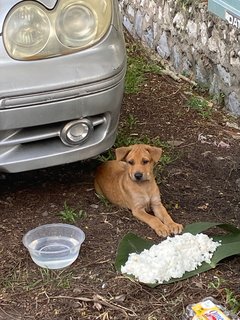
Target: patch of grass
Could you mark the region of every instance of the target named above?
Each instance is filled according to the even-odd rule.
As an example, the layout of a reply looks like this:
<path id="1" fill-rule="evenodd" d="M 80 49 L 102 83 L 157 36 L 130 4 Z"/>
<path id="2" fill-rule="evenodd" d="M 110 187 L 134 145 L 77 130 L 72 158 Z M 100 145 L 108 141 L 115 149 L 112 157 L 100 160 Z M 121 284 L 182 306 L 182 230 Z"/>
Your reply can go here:
<path id="1" fill-rule="evenodd" d="M 117 139 L 116 139 L 114 147 L 117 148 L 123 146 L 127 146 L 135 144 L 147 144 L 151 145 L 160 146 L 157 139 L 152 139 L 147 136 L 148 135 L 142 134 L 141 135 L 135 134 L 131 134 L 130 132 L 126 132 L 125 129 L 120 129 L 118 132 Z"/>
<path id="2" fill-rule="evenodd" d="M 3 279 L 2 277 L 0 280 L 0 286 L 6 289 L 10 289 L 11 291 L 15 291 L 15 288 L 19 288 L 23 287 L 26 282 L 26 278 L 28 278 L 28 274 L 27 269 L 25 273 L 20 272 L 20 268 L 15 268 L 8 273 L 10 274 L 5 275 Z"/>
<path id="3" fill-rule="evenodd" d="M 204 118 L 208 119 L 212 114 L 212 109 L 208 101 L 205 99 L 201 97 L 197 96 L 193 96 L 188 100 L 188 104 L 187 102 L 188 107 L 192 109 L 197 111 L 197 113 L 201 115 Z"/>
<path id="4" fill-rule="evenodd" d="M 38 268 L 39 274 L 39 279 L 35 280 L 35 284 L 32 288 L 31 284 L 28 288 L 31 289 L 35 287 L 36 287 L 36 284 L 40 286 L 45 286 L 50 285 L 58 288 L 67 289 L 71 287 L 71 282 L 73 278 L 73 274 L 71 272 L 67 272 L 64 270 L 60 271 L 56 271 L 43 268 Z"/>
<path id="5" fill-rule="evenodd" d="M 225 281 L 225 280 L 216 276 L 214 276 L 214 281 L 213 281 L 208 284 L 208 288 L 212 288 L 217 290 L 218 289 L 220 288 Z"/>
<path id="6" fill-rule="evenodd" d="M 240 301 L 236 296 L 230 289 L 226 288 L 223 290 L 225 291 L 226 299 L 226 303 L 227 305 L 230 310 L 231 311 L 236 314 L 240 311 Z"/>
<path id="7" fill-rule="evenodd" d="M 71 223 L 76 223 L 77 220 L 82 218 L 86 217 L 86 212 L 83 210 L 81 210 L 77 211 L 77 210 L 72 208 L 68 206 L 66 202 L 64 202 L 64 210 L 62 211 L 58 214 L 64 222 Z"/>
<path id="8" fill-rule="evenodd" d="M 240 311 L 240 301 L 234 293 L 233 291 L 226 287 L 227 286 L 227 282 L 226 280 L 215 276 L 213 281 L 209 283 L 208 287 L 214 289 L 218 292 L 222 292 L 223 294 L 224 295 L 226 308 L 227 308 L 232 312 L 236 314 Z"/>
<path id="9" fill-rule="evenodd" d="M 146 144 L 158 147 L 161 147 L 165 149 L 165 151 L 171 147 L 168 144 L 161 141 L 160 141 L 159 137 L 151 138 L 146 135 L 130 135 L 126 134 L 124 130 L 119 130 L 115 143 L 112 149 L 108 150 L 107 152 L 97 158 L 102 162 L 103 162 L 115 159 L 115 154 L 114 149 L 124 146 L 128 146 L 136 144 Z M 164 153 L 161 158 L 160 162 L 164 165 L 165 165 L 169 164 L 172 160 L 170 155 L 166 153 L 167 154 Z"/>
<path id="10" fill-rule="evenodd" d="M 213 95 L 212 96 L 212 100 L 216 103 L 221 107 L 224 107 L 225 95 L 223 92 L 219 92 L 221 93 L 217 93 Z"/>
<path id="11" fill-rule="evenodd" d="M 207 83 L 202 82 L 198 82 L 197 89 L 198 92 L 203 94 L 207 94 L 209 92 L 209 88 L 211 86 Z"/>
<path id="12" fill-rule="evenodd" d="M 103 205 L 107 208 L 108 208 L 112 205 L 111 204 L 104 196 L 97 194 L 96 195 L 97 197 Z"/>
<path id="13" fill-rule="evenodd" d="M 145 65 L 143 60 L 138 58 L 128 57 L 127 68 L 127 70 L 125 78 L 125 93 L 129 94 L 132 93 L 138 93 L 141 85 L 145 80 L 143 69 L 144 65 Z"/>
<path id="14" fill-rule="evenodd" d="M 131 131 L 134 127 L 135 127 L 138 122 L 138 120 L 133 114 L 129 114 L 126 121 L 127 125 Z"/>
<path id="15" fill-rule="evenodd" d="M 32 271 L 19 265 L 14 270 L 10 270 L 10 272 L 2 278 L 0 278 L 0 286 L 6 290 L 11 292 L 26 291 L 30 291 L 44 287 L 48 286 L 49 287 L 62 288 L 66 289 L 71 287 L 71 283 L 73 279 L 73 274 L 70 272 L 66 272 L 66 270 L 57 271 L 41 268 L 35 269 Z"/>
<path id="16" fill-rule="evenodd" d="M 178 2 L 182 7 L 186 7 L 187 8 L 192 5 L 196 3 L 198 3 L 201 1 L 197 0 L 178 0 Z"/>
<path id="17" fill-rule="evenodd" d="M 189 71 L 185 70 L 184 71 L 183 69 L 182 74 L 184 77 L 189 78 L 190 76 Z"/>
<path id="18" fill-rule="evenodd" d="M 141 87 L 144 83 L 146 79 L 145 74 L 150 72 L 153 73 L 161 73 L 162 68 L 151 60 L 150 62 L 142 55 L 139 56 L 138 50 L 139 50 L 137 46 L 130 46 L 127 50 L 128 57 L 127 62 L 127 70 L 125 78 L 125 93 L 130 94 L 137 93 L 139 92 Z"/>

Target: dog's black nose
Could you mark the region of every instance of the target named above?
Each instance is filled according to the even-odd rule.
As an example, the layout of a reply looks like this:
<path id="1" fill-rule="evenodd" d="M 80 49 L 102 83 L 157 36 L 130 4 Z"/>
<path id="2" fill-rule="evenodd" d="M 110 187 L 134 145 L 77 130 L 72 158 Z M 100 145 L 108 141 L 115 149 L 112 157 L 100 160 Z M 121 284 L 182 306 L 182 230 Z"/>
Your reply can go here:
<path id="1" fill-rule="evenodd" d="M 141 180 L 143 176 L 144 175 L 140 172 L 136 172 L 134 175 L 135 179 L 137 180 Z"/>

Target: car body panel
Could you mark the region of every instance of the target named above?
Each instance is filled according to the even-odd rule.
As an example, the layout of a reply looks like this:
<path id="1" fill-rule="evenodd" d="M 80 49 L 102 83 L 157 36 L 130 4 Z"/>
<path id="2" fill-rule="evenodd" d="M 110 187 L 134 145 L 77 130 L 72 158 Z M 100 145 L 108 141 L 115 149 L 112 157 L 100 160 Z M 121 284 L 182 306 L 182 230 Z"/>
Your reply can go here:
<path id="1" fill-rule="evenodd" d="M 125 49 L 122 42 L 119 41 L 119 32 L 112 26 L 110 31 L 103 41 L 92 48 L 71 54 L 58 57 L 34 61 L 20 61 L 11 59 L 7 54 L 3 48 L 1 48 L 0 55 L 1 66 L 0 64 L 1 73 L 5 76 L 0 78 L 0 107 L 3 99 L 16 96 L 45 92 L 47 87 L 47 91 L 58 90 L 62 88 L 78 86 L 99 82 L 105 79 L 111 78 L 120 73 L 125 67 L 125 62 L 122 58 L 125 54 Z M 116 43 L 116 45 L 111 44 Z"/>
<path id="2" fill-rule="evenodd" d="M 1 0 L 0 3 L 0 33 L 2 32 L 3 26 L 4 21 L 7 14 L 11 8 L 20 2 L 22 1 L 20 0 L 18 1 L 14 0 L 10 0 L 4 1 L 6 0 Z M 39 0 L 38 2 L 44 5 L 46 8 L 51 9 L 56 5 L 57 1 L 58 0 Z"/>
<path id="3" fill-rule="evenodd" d="M 96 44 L 90 48 L 66 55 L 39 60 L 23 61 L 13 60 L 6 52 L 4 46 L 0 43 L 0 171 L 15 172 L 30 170 L 62 164 L 85 159 L 95 156 L 110 148 L 115 141 L 118 122 L 124 89 L 124 78 L 126 70 L 126 53 L 122 27 L 117 2 L 113 0 L 112 4 L 114 9 L 111 25 L 106 35 Z M 76 146 L 67 146 L 60 139 L 62 129 L 69 121 L 84 119 L 92 122 L 94 130 L 86 141 Z M 2 14 L 7 12 L 11 6 L 18 2 L 10 0 L 7 5 L 0 0 L 1 13 L 0 18 L 2 24 L 3 18 Z M 55 1 L 45 1 L 40 2 L 49 7 L 55 6 Z"/>

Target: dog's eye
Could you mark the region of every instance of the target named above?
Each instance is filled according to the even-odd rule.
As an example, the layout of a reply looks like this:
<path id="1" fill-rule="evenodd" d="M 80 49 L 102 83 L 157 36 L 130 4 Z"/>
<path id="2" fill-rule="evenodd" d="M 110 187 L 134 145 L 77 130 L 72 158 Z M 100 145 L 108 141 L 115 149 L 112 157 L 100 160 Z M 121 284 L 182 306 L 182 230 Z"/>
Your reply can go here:
<path id="1" fill-rule="evenodd" d="M 128 164 L 133 165 L 134 165 L 134 161 L 133 160 L 129 160 L 128 163 Z"/>
<path id="2" fill-rule="evenodd" d="M 145 164 L 149 163 L 149 160 L 145 159 L 144 160 L 143 158 L 142 163 Z"/>

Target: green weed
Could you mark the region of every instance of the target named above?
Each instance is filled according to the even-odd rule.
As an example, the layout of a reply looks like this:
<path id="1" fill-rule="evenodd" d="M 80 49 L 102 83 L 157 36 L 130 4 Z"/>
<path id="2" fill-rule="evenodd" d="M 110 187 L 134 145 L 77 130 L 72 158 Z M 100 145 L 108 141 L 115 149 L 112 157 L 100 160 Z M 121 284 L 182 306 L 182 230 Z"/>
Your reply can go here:
<path id="1" fill-rule="evenodd" d="M 131 131 L 134 127 L 136 127 L 136 125 L 138 121 L 136 117 L 132 114 L 129 114 L 126 121 L 127 125 Z"/>
<path id="2" fill-rule="evenodd" d="M 178 3 L 182 6 L 187 8 L 197 2 L 199 1 L 193 0 L 178 0 Z"/>
<path id="3" fill-rule="evenodd" d="M 201 115 L 204 118 L 208 118 L 210 117 L 212 113 L 212 109 L 208 101 L 201 97 L 196 96 L 192 96 L 189 100 L 187 104 L 189 108 L 190 108 L 197 111 L 197 113 Z"/>
<path id="4" fill-rule="evenodd" d="M 132 133 L 127 132 L 123 129 L 121 130 L 119 130 L 118 133 L 115 143 L 114 147 L 117 148 L 123 146 L 127 146 L 135 144 L 154 144 L 153 139 L 150 138 L 146 135 L 130 134 Z"/>
<path id="5" fill-rule="evenodd" d="M 238 300 L 234 293 L 229 289 L 227 288 L 223 289 L 225 290 L 226 298 L 226 303 L 228 307 L 233 313 L 237 314 L 240 310 L 240 300 Z"/>
<path id="6" fill-rule="evenodd" d="M 217 94 L 212 95 L 212 100 L 220 106 L 223 107 L 224 105 L 225 98 L 225 94 L 221 92 L 219 93 L 215 93 Z"/>
<path id="7" fill-rule="evenodd" d="M 142 85 L 145 81 L 146 79 L 145 74 L 150 72 L 153 73 L 161 73 L 162 68 L 160 66 L 153 62 L 149 62 L 145 57 L 141 56 L 137 53 L 138 49 L 139 48 L 135 46 L 131 46 L 127 51 L 128 55 L 127 64 L 127 70 L 125 78 L 125 93 L 130 94 L 137 93 L 139 92 Z"/>
<path id="8" fill-rule="evenodd" d="M 209 283 L 208 288 L 210 288 L 214 289 L 218 292 L 223 292 L 225 297 L 225 302 L 226 308 L 227 308 L 232 312 L 236 314 L 240 311 L 240 301 L 236 296 L 233 291 L 228 288 L 226 288 L 227 282 L 227 281 L 221 278 L 215 276 L 213 281 Z"/>
<path id="9" fill-rule="evenodd" d="M 110 203 L 104 196 L 97 194 L 96 195 L 97 197 L 100 201 L 106 208 L 110 207 L 111 204 Z"/>
<path id="10" fill-rule="evenodd" d="M 60 211 L 59 215 L 64 222 L 72 223 L 76 223 L 77 220 L 85 217 L 86 216 L 86 212 L 83 210 L 81 210 L 77 211 L 77 210 L 72 208 L 68 206 L 66 202 L 64 202 L 64 210 L 62 211 Z"/>
<path id="11" fill-rule="evenodd" d="M 59 288 L 70 288 L 73 277 L 72 273 L 64 271 L 59 272 L 52 270 L 41 268 L 36 269 L 30 272 L 27 268 L 24 268 L 20 265 L 14 269 L 14 271 L 11 270 L 8 274 L 3 277 L 5 278 L 0 278 L 0 286 L 6 290 L 9 290 L 13 292 L 23 291 L 31 291 L 38 288 L 49 286 L 53 286 Z"/>
<path id="12" fill-rule="evenodd" d="M 125 93 L 129 94 L 132 93 L 138 93 L 141 85 L 145 80 L 143 69 L 144 65 L 144 63 L 143 61 L 136 58 L 130 57 L 128 57 L 127 70 L 125 78 Z"/>
<path id="13" fill-rule="evenodd" d="M 11 289 L 13 291 L 16 289 L 14 288 L 19 288 L 23 287 L 28 277 L 27 269 L 25 273 L 24 273 L 19 269 L 16 268 L 16 269 L 10 271 L 9 274 L 5 275 L 3 279 L 2 277 L 0 280 L 1 287 L 3 287 L 7 289 Z"/>
<path id="14" fill-rule="evenodd" d="M 216 276 L 214 276 L 214 281 L 213 281 L 208 284 L 208 288 L 212 288 L 217 290 L 217 288 L 218 290 L 221 286 L 225 281 L 225 280 Z"/>
<path id="15" fill-rule="evenodd" d="M 183 70 L 181 74 L 185 77 L 188 78 L 190 77 L 189 71 L 185 70 Z"/>
<path id="16" fill-rule="evenodd" d="M 67 289 L 71 287 L 71 282 L 73 278 L 73 276 L 71 272 L 66 272 L 65 270 L 59 271 L 50 270 L 45 268 L 40 268 L 38 269 L 40 277 L 38 280 L 37 279 L 39 285 L 43 286 L 50 285 L 59 288 Z"/>
<path id="17" fill-rule="evenodd" d="M 197 87 L 197 91 L 200 93 L 204 93 L 202 94 L 207 93 L 209 92 L 209 84 L 207 83 L 202 82 L 198 82 Z"/>

